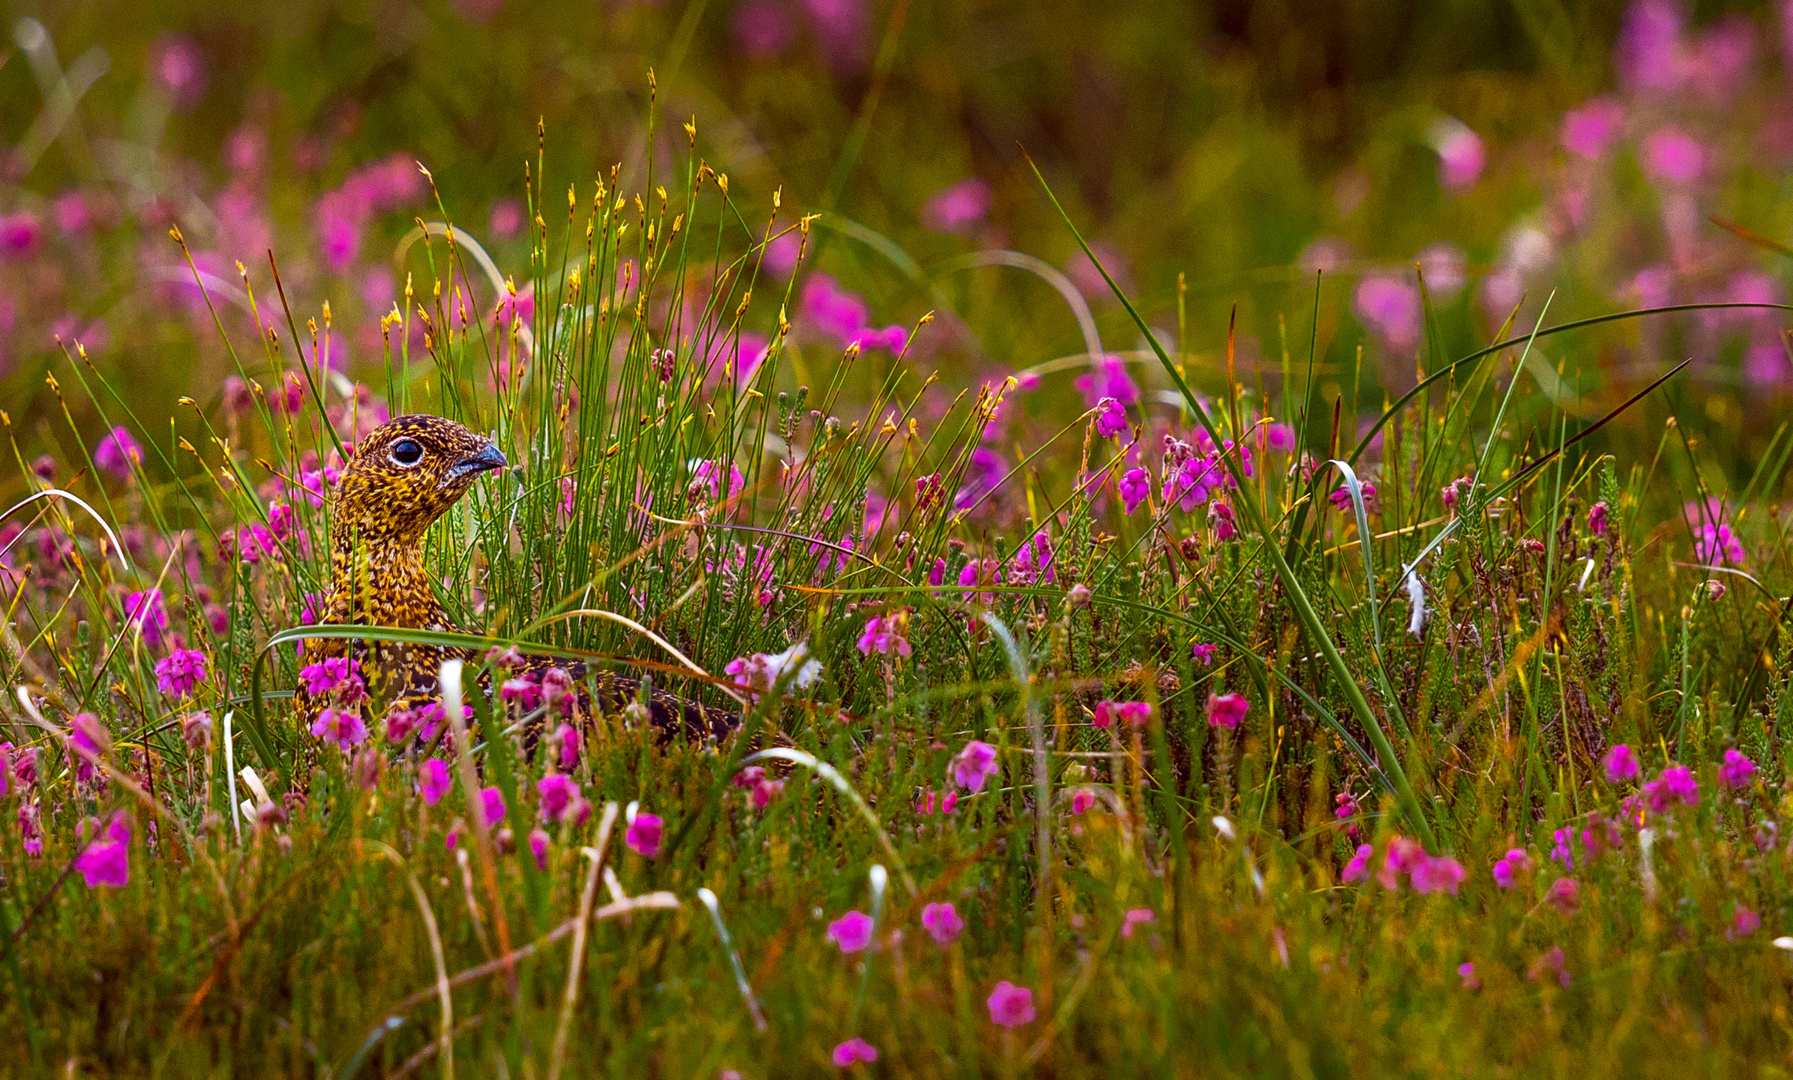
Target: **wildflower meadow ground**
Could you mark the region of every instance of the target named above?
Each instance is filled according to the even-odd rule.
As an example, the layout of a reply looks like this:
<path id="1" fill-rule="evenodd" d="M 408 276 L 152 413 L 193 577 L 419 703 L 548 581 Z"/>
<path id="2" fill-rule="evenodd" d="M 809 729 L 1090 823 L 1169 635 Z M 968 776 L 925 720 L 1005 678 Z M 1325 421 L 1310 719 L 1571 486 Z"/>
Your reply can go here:
<path id="1" fill-rule="evenodd" d="M 560 121 L 505 118 L 516 174 L 497 198 L 420 151 L 332 158 L 366 116 L 269 146 L 270 96 L 215 140 L 220 173 L 187 167 L 158 140 L 219 106 L 226 36 L 164 31 L 142 42 L 134 88 L 76 108 L 112 60 L 58 57 L 52 26 L 22 18 L 13 39 L 42 91 L 41 125 L 13 131 L 0 228 L 0 347 L 16 403 L 0 414 L 14 454 L 0 536 L 0 1024 L 13 1035 L 0 1075 L 625 1076 L 1780 1075 L 1793 1066 L 1793 817 L 1788 430 L 1789 22 L 1780 8 L 1698 20 L 1668 0 L 1638 0 L 1600 26 L 1536 35 L 1554 96 L 1514 91 L 1498 125 L 1470 107 L 1397 110 L 1398 145 L 1289 188 L 1307 218 L 1296 237 L 1255 164 L 1283 154 L 1245 107 L 1173 169 L 1178 187 L 1211 186 L 1280 256 L 1249 272 L 1243 246 L 1198 279 L 1155 250 L 1148 193 L 1131 234 L 1042 126 L 983 174 L 917 165 L 902 229 L 851 216 L 859 184 L 895 204 L 898 177 L 856 170 L 885 81 L 919 131 L 930 113 L 902 96 L 905 18 L 948 36 L 906 5 L 754 0 L 731 7 L 701 61 L 859 89 L 824 184 L 770 184 L 741 122 L 710 126 L 674 63 L 637 63 L 615 155 L 569 172 Z M 323 624 L 336 481 L 374 426 L 407 412 L 444 414 L 493 439 L 509 464 L 481 480 L 427 534 L 429 584 L 465 634 Z M 301 642 L 327 638 L 452 647 L 437 702 L 395 709 L 378 674 L 344 657 L 303 662 Z M 654 728 L 647 697 L 594 712 L 609 671 L 738 715 L 720 742 Z M 477 49 L 522 48 L 502 4 L 462 0 L 436 13 Z M 604 9 L 619 35 L 668 17 L 653 4 Z"/>

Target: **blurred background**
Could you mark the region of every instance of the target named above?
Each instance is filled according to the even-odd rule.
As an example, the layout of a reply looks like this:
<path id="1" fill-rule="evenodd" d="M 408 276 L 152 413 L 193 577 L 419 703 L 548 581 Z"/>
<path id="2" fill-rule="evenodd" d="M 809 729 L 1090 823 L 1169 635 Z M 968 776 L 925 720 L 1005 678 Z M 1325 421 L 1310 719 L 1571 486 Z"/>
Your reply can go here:
<path id="1" fill-rule="evenodd" d="M 867 325 L 910 325 L 928 309 L 940 316 L 912 345 L 919 365 L 955 388 L 1020 371 L 1025 394 L 1008 424 L 1065 423 L 1082 397 L 1156 393 L 1138 335 L 1044 197 L 1017 147 L 1025 147 L 1105 262 L 1212 393 L 1220 384 L 1229 313 L 1237 306 L 1240 382 L 1275 388 L 1286 348 L 1300 366 L 1315 347 L 1325 393 L 1367 415 L 1433 365 L 1486 343 L 1510 317 L 1527 330 L 1548 301 L 1550 323 L 1636 307 L 1715 300 L 1782 302 L 1793 226 L 1793 5 L 1535 0 L 1362 0 L 1101 4 L 1063 0 L 913 4 L 903 0 L 648 0 L 571 6 L 484 0 L 289 3 L 11 4 L 0 67 L 0 380 L 24 452 L 62 441 L 62 408 L 43 376 L 71 370 L 56 343 L 80 340 L 101 371 L 118 375 L 152 438 L 181 394 L 224 408 L 233 367 L 169 227 L 178 224 L 239 348 L 256 329 L 231 297 L 241 260 L 259 300 L 271 297 L 270 247 L 299 320 L 331 306 L 332 363 L 366 371 L 382 362 L 379 318 L 402 299 L 407 264 L 394 247 L 419 217 L 440 218 L 416 162 L 430 168 L 450 219 L 488 248 L 501 272 L 527 279 L 525 172 L 545 123 L 547 191 L 590 185 L 620 163 L 625 193 L 685 173 L 687 118 L 697 118 L 696 154 L 729 176 L 736 201 L 765 213 L 824 212 L 793 322 L 841 311 Z M 1676 399 L 1709 417 L 1740 462 L 1793 379 L 1782 313 L 1724 311 L 1631 322 L 1549 342 L 1532 362 L 1538 388 L 1556 406 L 1591 418 L 1683 356 L 1697 361 Z M 656 75 L 657 127 L 648 127 L 649 68 Z M 1109 363 L 1090 365 L 1092 328 Z M 77 426 L 98 423 L 71 400 Z"/>

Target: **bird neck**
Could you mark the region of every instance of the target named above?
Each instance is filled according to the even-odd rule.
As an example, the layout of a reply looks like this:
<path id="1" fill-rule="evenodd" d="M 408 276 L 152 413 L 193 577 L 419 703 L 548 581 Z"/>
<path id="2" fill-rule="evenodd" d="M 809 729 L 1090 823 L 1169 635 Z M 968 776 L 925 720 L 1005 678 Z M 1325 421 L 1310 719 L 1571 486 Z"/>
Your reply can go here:
<path id="1" fill-rule="evenodd" d="M 427 627 L 438 621 L 441 608 L 437 603 L 423 562 L 421 542 L 408 538 L 357 535 L 333 537 L 331 557 L 331 591 L 329 604 L 331 621 L 405 627 Z"/>

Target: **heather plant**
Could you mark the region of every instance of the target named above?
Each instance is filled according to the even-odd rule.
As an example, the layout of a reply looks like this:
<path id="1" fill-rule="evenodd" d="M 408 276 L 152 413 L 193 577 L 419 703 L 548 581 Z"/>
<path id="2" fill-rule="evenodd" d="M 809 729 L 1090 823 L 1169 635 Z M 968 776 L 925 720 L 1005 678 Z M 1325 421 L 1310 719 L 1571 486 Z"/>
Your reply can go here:
<path id="1" fill-rule="evenodd" d="M 824 241 L 909 258 L 889 240 L 732 180 L 693 121 L 667 124 L 650 74 L 646 137 L 667 152 L 563 182 L 541 129 L 517 199 L 513 264 L 415 159 L 358 169 L 314 205 L 318 266 L 356 268 L 384 215 L 413 214 L 369 339 L 345 348 L 341 318 L 279 255 L 219 263 L 178 222 L 160 242 L 228 374 L 172 409 L 137 392 L 75 336 L 43 366 L 70 453 L 41 461 L 36 436 L 12 430 L 18 492 L 4 527 L 7 687 L 0 742 L 1 1005 L 18 1073 L 616 1074 L 1021 1073 L 1542 1073 L 1597 1062 L 1622 1075 L 1733 1071 L 1786 1056 L 1787 682 L 1784 425 L 1740 466 L 1691 382 L 1787 320 L 1776 295 L 1668 294 L 1562 317 L 1543 262 L 1520 257 L 1485 278 L 1486 336 L 1433 299 L 1448 252 L 1411 275 L 1306 273 L 1267 358 L 1228 322 L 1207 354 L 1185 307 L 1166 332 L 1050 176 L 1023 163 L 1035 199 L 1107 294 L 1002 249 L 967 256 L 1065 284 L 1082 349 L 973 380 L 931 360 L 945 312 L 902 320 L 816 263 Z M 438 598 L 470 635 L 320 624 L 333 484 L 371 426 L 406 411 L 440 412 L 492 437 L 509 460 L 430 530 L 425 557 Z M 473 647 L 444 668 L 439 705 L 362 713 L 368 682 L 345 660 L 300 666 L 299 641 L 328 636 Z M 579 705 L 573 659 L 734 710 L 741 730 L 716 746 L 654 732 L 640 704 L 601 716 Z M 1460 120 L 1427 128 L 1444 191 L 1468 191 L 1488 166 L 1485 146 Z M 1725 52 L 1643 3 L 1621 47 L 1711 63 Z M 1321 340 L 1342 296 L 1370 329 L 1369 360 L 1341 382 Z M 1573 151 L 1647 95 L 1685 90 L 1640 60 L 1618 101 L 1575 119 Z M 975 239 L 991 193 L 965 182 L 927 206 L 932 228 Z M 196 56 L 174 41 L 156 62 L 171 109 L 194 92 Z M 1713 330 L 1693 365 L 1638 344 L 1697 324 Z M 792 48 L 767 4 L 733 28 L 771 55 Z M 569 670 L 514 678 L 514 650 L 567 658 Z M 1677 147 L 1644 139 L 1668 180 L 1691 184 Z M 305 725 L 289 700 L 299 684 L 327 706 Z M 819 44 L 858 40 L 813 6 Z"/>

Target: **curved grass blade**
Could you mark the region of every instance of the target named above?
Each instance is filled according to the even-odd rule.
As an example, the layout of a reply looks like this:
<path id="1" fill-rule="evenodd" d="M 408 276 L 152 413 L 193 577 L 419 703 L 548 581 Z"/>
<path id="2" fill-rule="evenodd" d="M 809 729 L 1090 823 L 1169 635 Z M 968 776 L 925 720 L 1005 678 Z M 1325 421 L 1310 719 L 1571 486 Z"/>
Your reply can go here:
<path id="1" fill-rule="evenodd" d="M 905 862 L 889 837 L 876 813 L 845 777 L 830 764 L 802 751 L 783 747 L 772 747 L 747 756 L 739 763 L 742 768 L 757 761 L 771 759 L 780 760 L 810 768 L 844 795 L 872 827 L 875 835 L 895 865 L 905 887 L 912 896 L 919 895 L 919 889 L 907 869 Z"/>

